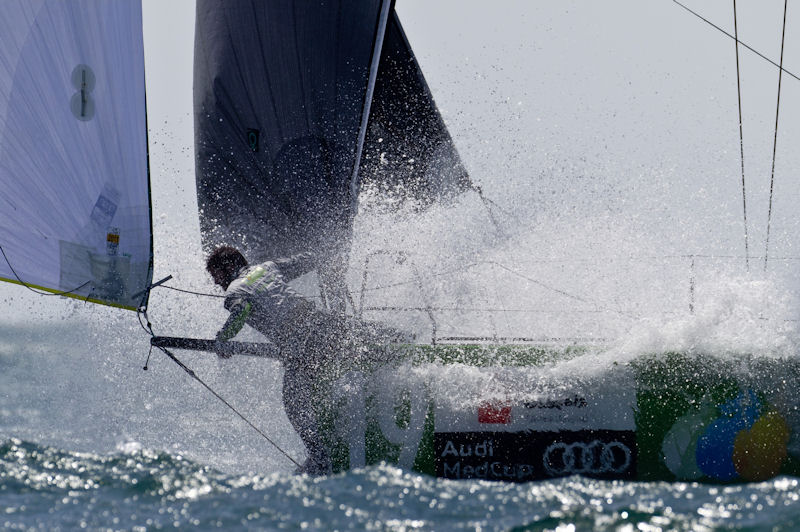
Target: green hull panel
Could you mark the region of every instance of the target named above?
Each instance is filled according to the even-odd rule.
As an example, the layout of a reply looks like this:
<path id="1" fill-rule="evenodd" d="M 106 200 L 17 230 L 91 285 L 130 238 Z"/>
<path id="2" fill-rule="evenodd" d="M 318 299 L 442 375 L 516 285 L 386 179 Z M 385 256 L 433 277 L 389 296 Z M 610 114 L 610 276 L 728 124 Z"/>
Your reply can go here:
<path id="1" fill-rule="evenodd" d="M 331 400 L 320 413 L 336 472 L 382 462 L 428 474 L 449 478 L 483 478 L 492 480 L 525 481 L 577 474 L 599 478 L 730 483 L 764 480 L 780 474 L 800 475 L 800 415 L 797 398 L 800 387 L 800 364 L 794 360 L 731 355 L 721 356 L 675 353 L 642 356 L 624 363 L 596 362 L 588 348 L 557 349 L 524 345 L 487 345 L 399 346 L 404 363 L 346 372 L 331 385 Z"/>

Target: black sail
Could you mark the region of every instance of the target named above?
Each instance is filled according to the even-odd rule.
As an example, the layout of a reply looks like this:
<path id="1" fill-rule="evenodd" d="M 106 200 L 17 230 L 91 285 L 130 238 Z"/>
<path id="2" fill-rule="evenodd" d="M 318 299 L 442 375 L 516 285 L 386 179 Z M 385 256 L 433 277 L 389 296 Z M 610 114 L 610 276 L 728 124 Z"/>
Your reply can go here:
<path id="1" fill-rule="evenodd" d="M 449 198 L 470 188 L 471 182 L 433 98 L 396 13 L 392 11 L 383 45 L 379 70 L 371 107 L 369 123 L 359 173 L 361 186 L 373 186 L 381 193 L 391 195 L 396 199 L 414 199 L 420 207 Z"/>
<path id="2" fill-rule="evenodd" d="M 367 183 L 388 191 L 399 187 L 426 201 L 466 188 L 469 181 L 411 50 L 389 0 L 197 0 L 194 89 L 196 162 L 196 179 L 203 245 L 207 251 L 221 244 L 238 246 L 251 262 L 309 251 L 318 253 L 322 260 L 347 253 L 361 175 Z M 362 145 L 359 140 L 368 103 L 372 108 Z M 379 70 L 369 77 L 382 45 Z"/>

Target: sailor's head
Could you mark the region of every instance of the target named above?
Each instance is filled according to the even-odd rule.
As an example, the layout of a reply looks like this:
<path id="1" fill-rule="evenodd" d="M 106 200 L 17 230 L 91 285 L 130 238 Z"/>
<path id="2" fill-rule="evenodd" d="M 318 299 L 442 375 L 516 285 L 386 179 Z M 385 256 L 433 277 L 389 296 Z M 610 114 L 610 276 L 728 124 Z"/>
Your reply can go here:
<path id="1" fill-rule="evenodd" d="M 245 258 L 237 249 L 230 246 L 221 246 L 214 250 L 207 259 L 206 268 L 214 280 L 215 284 L 220 285 L 223 289 L 227 289 L 230 284 L 236 277 L 240 270 L 248 265 Z"/>

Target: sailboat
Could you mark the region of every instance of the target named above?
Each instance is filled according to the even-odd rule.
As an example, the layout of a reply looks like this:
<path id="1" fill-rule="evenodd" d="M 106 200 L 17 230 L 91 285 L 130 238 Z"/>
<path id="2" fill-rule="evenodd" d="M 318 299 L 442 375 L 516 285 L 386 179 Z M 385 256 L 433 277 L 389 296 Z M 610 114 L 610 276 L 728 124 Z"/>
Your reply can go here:
<path id="1" fill-rule="evenodd" d="M 476 191 L 439 112 L 391 0 L 321 2 L 198 0 L 195 57 L 196 185 L 204 249 L 223 244 L 236 245 L 252 262 L 311 250 L 325 255 L 328 268 L 318 272 L 320 305 L 334 312 L 363 310 L 364 290 L 357 305 L 342 279 L 361 187 L 415 199 L 420 208 Z M 491 339 L 437 338 L 434 311 L 427 308 L 433 325 L 430 340 L 388 347 L 404 354 L 401 366 L 361 367 L 337 376 L 323 421 L 337 472 L 385 461 L 408 469 L 452 479 L 477 478 L 517 482 L 579 474 L 605 479 L 690 480 L 726 482 L 759 480 L 780 474 L 800 474 L 797 413 L 788 391 L 800 377 L 800 368 L 788 361 L 751 360 L 745 375 L 733 363 L 682 353 L 650 353 L 592 376 L 548 371 L 554 361 L 581 361 L 587 346 L 552 347 L 521 341 L 495 342 Z M 6 17 L 0 23 L 0 185 L 9 192 L 0 201 L 0 278 L 33 289 L 144 313 L 154 283 L 141 8 L 139 1 L 20 1 L 4 3 Z M 209 348 L 203 340 L 164 337 L 151 340 L 159 347 Z M 231 352 L 257 351 L 259 346 L 230 343 Z"/>

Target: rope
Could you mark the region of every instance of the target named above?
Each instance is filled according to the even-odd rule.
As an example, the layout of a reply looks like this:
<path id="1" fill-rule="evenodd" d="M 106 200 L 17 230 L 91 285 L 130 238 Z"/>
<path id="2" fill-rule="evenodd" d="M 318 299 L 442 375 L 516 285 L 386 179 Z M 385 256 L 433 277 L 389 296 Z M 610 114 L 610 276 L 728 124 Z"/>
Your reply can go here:
<path id="1" fill-rule="evenodd" d="M 161 351 L 208 391 L 248 425 L 265 440 L 269 443 L 290 461 L 299 468 L 302 465 L 285 451 L 266 434 L 241 413 L 231 404 L 205 382 L 190 368 L 183 363 L 172 353 L 164 347 L 158 347 Z M 153 338 L 155 334 L 152 329 L 152 325 L 147 317 L 146 312 L 140 310 L 137 314 L 140 324 Z M 144 370 L 148 369 L 150 354 L 148 354 L 148 361 L 143 368 Z M 142 324 L 141 316 L 144 315 L 147 325 Z"/>
<path id="2" fill-rule="evenodd" d="M 162 284 L 158 286 L 171 290 L 201 297 L 218 298 L 223 299 L 227 296 L 224 295 L 201 292 L 184 289 Z M 303 296 L 309 299 L 321 299 L 321 296 L 314 296 L 311 295 L 307 296 Z M 352 300 L 352 296 L 347 292 L 347 296 L 349 300 Z"/>
<path id="3" fill-rule="evenodd" d="M 392 311 L 415 312 L 424 312 L 429 310 L 439 312 L 481 313 L 502 313 L 506 314 L 517 313 L 542 314 L 599 314 L 609 311 L 601 308 L 594 310 L 554 310 L 532 309 L 506 308 L 474 307 L 422 307 L 388 306 L 371 306 L 363 308 L 366 311 Z"/>
<path id="4" fill-rule="evenodd" d="M 495 202 L 485 196 L 480 186 L 472 185 L 472 190 L 476 192 L 484 207 L 487 213 L 488 218 L 499 235 L 503 238 L 507 240 L 509 237 L 508 233 L 504 230 L 495 216 L 494 209 L 496 209 L 509 218 L 517 218 L 512 215 L 503 209 Z"/>
<path id="5" fill-rule="evenodd" d="M 205 388 L 242 420 L 246 423 L 262 437 L 289 460 L 298 467 L 301 467 L 300 463 L 293 458 L 271 439 L 266 434 L 243 415 L 234 407 L 200 378 L 196 373 L 183 363 L 168 350 L 162 347 L 157 347 L 163 352 L 190 376 Z"/>
<path id="6" fill-rule="evenodd" d="M 174 287 L 167 285 L 161 285 L 161 287 L 179 292 L 203 297 L 220 298 L 225 298 L 225 295 L 206 293 L 177 288 L 178 287 Z"/>
<path id="7" fill-rule="evenodd" d="M 745 259 L 749 257 L 738 255 L 691 254 L 693 255 L 654 255 L 626 256 L 625 259 L 640 261 L 650 260 L 683 259 L 699 258 L 706 259 L 723 259 L 738 260 Z M 479 261 L 462 266 L 452 268 L 420 277 L 420 280 L 425 281 L 464 272 L 479 265 L 493 263 L 486 261 Z M 363 286 L 361 292 L 373 292 L 419 283 L 418 279 L 406 281 L 401 281 L 370 287 Z M 555 259 L 542 259 L 526 261 L 526 263 L 543 264 L 594 262 L 594 259 L 569 258 Z M 202 297 L 219 298 L 224 298 L 224 295 L 198 292 L 162 284 L 158 287 Z M 773 260 L 800 260 L 800 256 L 783 256 L 781 257 L 773 257 Z M 320 296 L 304 296 L 310 299 L 319 299 Z M 348 299 L 352 300 L 352 296 L 348 293 Z M 50 292 L 43 295 L 55 295 Z M 351 306 L 356 307 L 351 301 Z"/>
<path id="8" fill-rule="evenodd" d="M 624 311 L 604 306 L 592 301 L 553 287 L 518 272 L 499 263 L 491 261 L 486 262 L 490 264 L 493 264 L 502 269 L 519 277 L 535 284 L 541 287 L 580 302 L 593 305 L 598 309 L 618 314 L 633 319 L 638 318 L 636 316 Z"/>
<path id="9" fill-rule="evenodd" d="M 91 283 L 91 279 L 87 281 L 75 288 L 67 291 L 57 292 L 53 292 L 38 290 L 21 279 L 11 264 L 1 245 L 0 248 L 0 252 L 3 256 L 6 263 L 19 284 L 31 291 L 39 295 L 48 296 L 66 296 L 74 293 Z"/>
<path id="10" fill-rule="evenodd" d="M 737 18 L 736 0 L 733 0 L 733 4 L 735 37 L 735 50 L 736 60 L 737 82 L 738 112 L 739 118 L 740 152 L 742 183 L 743 217 L 745 254 L 745 259 L 747 271 L 749 272 L 749 253 L 747 216 L 746 201 L 745 174 L 745 170 L 743 144 L 743 125 L 741 95 L 739 49 L 738 29 Z"/>
<path id="11" fill-rule="evenodd" d="M 782 75 L 783 71 L 782 66 L 784 52 L 785 34 L 786 16 L 788 0 L 785 0 L 782 34 L 780 59 L 781 69 L 779 73 L 776 111 L 772 165 L 771 173 L 767 229 L 766 235 L 765 250 L 764 270 L 767 271 L 771 219 L 773 198 L 774 180 L 778 128 Z"/>
<path id="12" fill-rule="evenodd" d="M 771 64 L 779 68 L 783 72 L 799 81 L 800 81 L 800 77 L 790 71 L 785 69 L 780 65 L 767 57 L 742 41 L 737 41 L 744 47 Z M 719 31 L 732 39 L 735 39 L 735 37 L 723 29 L 676 0 L 673 0 L 673 2 Z"/>
<path id="13" fill-rule="evenodd" d="M 767 235 L 764 253 L 764 271 L 767 271 L 767 262 L 769 259 L 769 231 L 772 220 L 772 193 L 775 182 L 775 156 L 778 146 L 778 117 L 780 116 L 781 104 L 781 79 L 783 76 L 783 46 L 786 40 L 786 10 L 789 0 L 783 0 L 783 29 L 781 35 L 781 69 L 778 73 L 778 102 L 775 111 L 775 137 L 772 143 L 772 172 L 769 179 L 769 209 L 767 212 Z"/>

